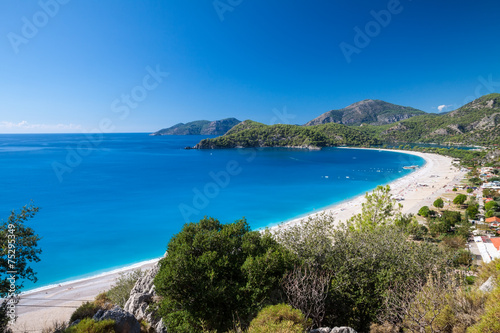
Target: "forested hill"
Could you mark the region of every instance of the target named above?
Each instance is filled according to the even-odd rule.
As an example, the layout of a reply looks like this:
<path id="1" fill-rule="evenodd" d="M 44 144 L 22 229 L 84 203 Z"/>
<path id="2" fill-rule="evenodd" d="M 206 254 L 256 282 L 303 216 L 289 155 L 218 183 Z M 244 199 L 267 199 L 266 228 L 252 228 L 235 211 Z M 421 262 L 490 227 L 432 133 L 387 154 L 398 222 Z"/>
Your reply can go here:
<path id="1" fill-rule="evenodd" d="M 338 110 L 332 110 L 325 113 L 305 124 L 307 126 L 329 123 L 337 123 L 346 125 L 357 126 L 363 124 L 383 125 L 393 123 L 419 115 L 427 114 L 425 112 L 414 108 L 397 105 L 378 100 L 367 99 L 350 105 L 345 108 Z"/>
<path id="2" fill-rule="evenodd" d="M 234 126 L 241 122 L 235 118 L 227 118 L 220 120 L 213 121 L 203 120 L 195 121 L 184 124 L 185 123 L 180 123 L 168 128 L 163 129 L 151 134 L 151 135 L 155 136 L 162 135 L 223 135 Z"/>
<path id="3" fill-rule="evenodd" d="M 359 129 L 333 123 L 313 126 L 285 125 L 280 124 L 274 125 L 266 125 L 248 120 L 246 120 L 233 128 L 225 135 L 212 139 L 207 139 L 203 140 L 194 147 L 198 149 L 262 147 L 288 147 L 307 148 L 312 149 L 331 146 L 347 145 L 352 146 L 373 145 L 381 143 L 376 138 L 359 130 Z"/>
<path id="4" fill-rule="evenodd" d="M 270 126 L 247 120 L 235 126 L 224 135 L 213 139 L 205 139 L 194 147 L 200 149 L 247 147 L 292 147 L 315 148 L 344 145 L 355 146 L 366 146 L 387 143 L 427 143 L 477 145 L 491 145 L 500 144 L 500 94 L 491 94 L 482 97 L 454 111 L 444 114 L 421 114 L 392 124 L 378 125 L 347 126 L 342 124 L 332 123 L 305 126 L 293 125 L 274 125 Z"/>
<path id="5" fill-rule="evenodd" d="M 385 142 L 427 142 L 452 144 L 487 145 L 500 144 L 500 94 L 490 94 L 477 99 L 454 111 L 442 115 L 428 114 L 414 117 L 391 125 L 379 126 L 363 126 L 361 129 Z"/>

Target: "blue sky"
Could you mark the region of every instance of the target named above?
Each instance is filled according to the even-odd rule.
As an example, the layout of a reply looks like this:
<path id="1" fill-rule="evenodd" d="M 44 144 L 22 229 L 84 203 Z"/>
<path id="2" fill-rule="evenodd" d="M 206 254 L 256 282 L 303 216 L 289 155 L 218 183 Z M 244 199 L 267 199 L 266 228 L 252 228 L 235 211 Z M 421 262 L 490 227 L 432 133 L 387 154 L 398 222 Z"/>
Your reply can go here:
<path id="1" fill-rule="evenodd" d="M 265 123 L 285 122 L 302 124 L 328 110 L 342 108 L 357 101 L 369 98 L 417 108 L 428 112 L 449 111 L 477 97 L 492 92 L 500 92 L 500 46 L 498 42 L 500 1 L 496 0 L 470 1 L 378 0 L 318 1 L 204 0 L 195 2 L 182 0 L 149 1 L 45 0 L 38 1 L 0 0 L 0 133 L 77 132 L 150 132 L 179 123 L 201 119 L 214 120 L 233 116 L 241 120 L 251 119 Z"/>

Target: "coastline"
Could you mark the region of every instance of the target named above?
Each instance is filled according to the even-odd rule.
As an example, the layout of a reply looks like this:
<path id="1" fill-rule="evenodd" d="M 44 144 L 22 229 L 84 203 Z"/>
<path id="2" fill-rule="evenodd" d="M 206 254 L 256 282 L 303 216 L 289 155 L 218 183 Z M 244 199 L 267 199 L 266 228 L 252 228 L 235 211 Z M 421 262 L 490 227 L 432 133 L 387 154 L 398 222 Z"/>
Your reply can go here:
<path id="1" fill-rule="evenodd" d="M 396 198 L 405 198 L 399 202 L 403 205 L 402 213 L 407 214 L 409 213 L 416 214 L 421 207 L 425 205 L 430 206 L 435 199 L 447 191 L 451 191 L 453 184 L 459 181 L 464 177 L 465 173 L 461 171 L 452 165 L 452 158 L 445 156 L 434 154 L 401 150 L 370 148 L 338 147 L 344 149 L 365 149 L 394 152 L 408 154 L 418 156 L 425 160 L 425 164 L 413 172 L 405 176 L 380 185 L 389 185 L 391 188 L 391 194 Z M 361 194 L 357 196 L 340 202 L 311 213 L 284 221 L 279 224 L 273 225 L 268 229 L 291 226 L 296 224 L 310 217 L 314 217 L 319 214 L 326 212 L 334 215 L 336 223 L 344 222 L 354 215 L 360 212 L 361 206 L 364 201 L 365 194 Z M 429 187 L 417 186 L 420 184 L 425 184 Z"/>
<path id="2" fill-rule="evenodd" d="M 99 274 L 91 277 L 65 282 L 58 285 L 45 286 L 22 293 L 23 298 L 17 307 L 18 320 L 12 327 L 14 332 L 29 331 L 37 332 L 57 321 L 67 321 L 74 310 L 85 301 L 93 300 L 96 295 L 110 288 L 120 273 L 130 272 L 136 269 L 148 269 L 161 258 L 157 258 Z M 421 206 L 432 204 L 433 200 L 446 191 L 451 189 L 452 184 L 462 179 L 465 173 L 452 166 L 452 159 L 441 155 L 408 151 L 384 149 L 375 149 L 381 151 L 387 151 L 415 155 L 421 157 L 425 160 L 425 165 L 405 176 L 381 185 L 390 185 L 393 196 L 403 198 L 400 202 L 403 206 L 403 213 L 412 213 L 416 214 Z M 304 219 L 326 211 L 334 214 L 336 222 L 345 221 L 360 210 L 364 197 L 364 193 L 355 197 L 345 200 L 309 214 L 291 219 L 279 224 L 270 226 L 271 229 L 284 225 L 289 226 L 300 222 Z M 374 149 L 370 148 L 352 148 L 346 147 L 346 149 Z M 417 185 L 422 183 L 427 184 L 426 188 Z"/>

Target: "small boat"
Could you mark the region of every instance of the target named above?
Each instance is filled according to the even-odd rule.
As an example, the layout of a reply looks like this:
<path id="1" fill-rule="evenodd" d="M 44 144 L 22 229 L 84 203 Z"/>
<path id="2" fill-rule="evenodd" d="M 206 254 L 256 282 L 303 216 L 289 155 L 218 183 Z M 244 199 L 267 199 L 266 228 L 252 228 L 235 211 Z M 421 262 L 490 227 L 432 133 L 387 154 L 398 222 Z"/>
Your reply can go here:
<path id="1" fill-rule="evenodd" d="M 413 165 L 411 166 L 403 166 L 403 169 L 415 169 L 419 167 L 417 165 Z"/>

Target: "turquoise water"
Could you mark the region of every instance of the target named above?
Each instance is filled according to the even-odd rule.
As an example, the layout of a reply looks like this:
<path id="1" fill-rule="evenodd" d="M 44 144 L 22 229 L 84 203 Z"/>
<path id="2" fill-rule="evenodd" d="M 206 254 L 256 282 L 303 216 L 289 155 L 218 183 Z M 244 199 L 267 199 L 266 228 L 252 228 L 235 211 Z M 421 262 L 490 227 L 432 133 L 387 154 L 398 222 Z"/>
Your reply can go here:
<path id="1" fill-rule="evenodd" d="M 317 151 L 285 149 L 184 150 L 184 146 L 192 146 L 205 136 L 172 136 L 152 137 L 145 134 L 111 134 L 88 136 L 80 134 L 48 135 L 0 135 L 0 217 L 5 220 L 12 209 L 20 208 L 31 200 L 42 209 L 30 224 L 42 238 L 40 245 L 43 251 L 40 263 L 33 265 L 40 281 L 35 285 L 27 283 L 27 290 L 94 274 L 163 255 L 170 237 L 179 231 L 186 221 L 197 221 L 205 215 L 216 217 L 223 222 L 230 222 L 245 216 L 254 230 L 314 211 L 355 196 L 412 172 L 401 168 L 406 165 L 423 165 L 423 159 L 412 155 L 372 150 L 330 148 Z"/>

